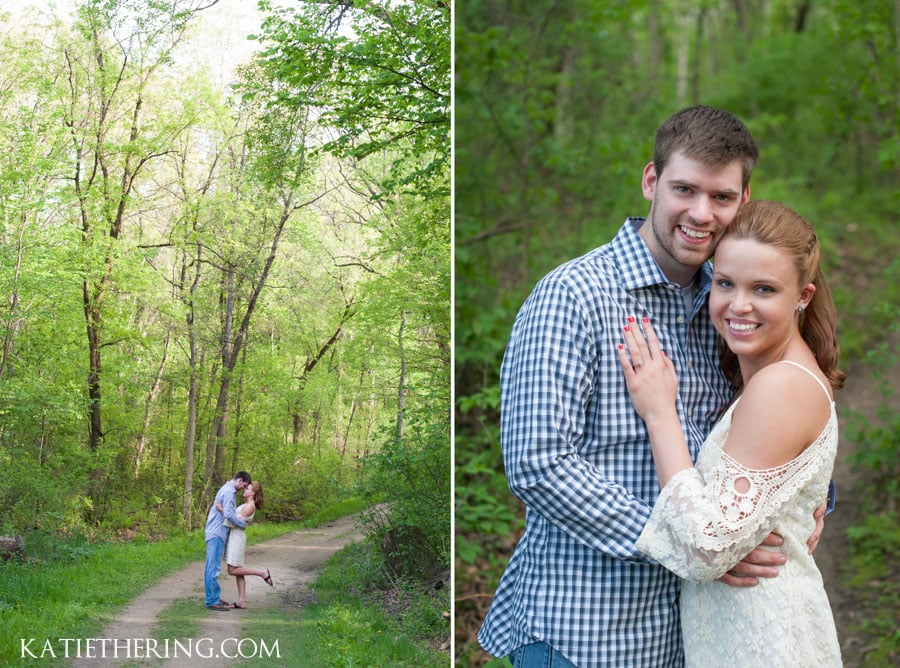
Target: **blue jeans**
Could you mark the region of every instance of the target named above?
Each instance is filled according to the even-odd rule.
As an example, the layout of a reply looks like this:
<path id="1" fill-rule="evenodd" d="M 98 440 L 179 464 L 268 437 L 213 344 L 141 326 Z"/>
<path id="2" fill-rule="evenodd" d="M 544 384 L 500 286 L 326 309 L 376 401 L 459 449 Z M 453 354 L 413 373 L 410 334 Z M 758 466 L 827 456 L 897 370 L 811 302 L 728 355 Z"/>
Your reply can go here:
<path id="1" fill-rule="evenodd" d="M 510 654 L 509 658 L 514 668 L 576 668 L 576 666 L 555 649 L 543 642 L 539 642 L 519 647 Z"/>
<path id="2" fill-rule="evenodd" d="M 225 548 L 225 544 L 221 538 L 213 537 L 206 541 L 206 548 L 207 552 L 204 577 L 205 581 L 205 603 L 207 607 L 217 604 L 220 600 L 221 588 L 218 581 L 218 578 L 221 571 L 221 564 Z"/>

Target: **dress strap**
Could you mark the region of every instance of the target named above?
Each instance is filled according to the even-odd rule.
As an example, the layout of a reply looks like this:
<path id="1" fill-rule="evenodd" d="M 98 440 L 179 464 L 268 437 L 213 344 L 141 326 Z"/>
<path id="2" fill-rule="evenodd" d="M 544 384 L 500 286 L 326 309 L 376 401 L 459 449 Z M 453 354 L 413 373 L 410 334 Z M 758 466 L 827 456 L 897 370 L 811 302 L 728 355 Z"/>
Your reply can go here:
<path id="1" fill-rule="evenodd" d="M 820 386 L 825 394 L 828 401 L 831 402 L 833 401 L 826 387 L 819 377 L 806 367 L 798 363 L 791 360 L 781 360 L 780 362 L 788 363 L 804 371 L 810 375 Z"/>

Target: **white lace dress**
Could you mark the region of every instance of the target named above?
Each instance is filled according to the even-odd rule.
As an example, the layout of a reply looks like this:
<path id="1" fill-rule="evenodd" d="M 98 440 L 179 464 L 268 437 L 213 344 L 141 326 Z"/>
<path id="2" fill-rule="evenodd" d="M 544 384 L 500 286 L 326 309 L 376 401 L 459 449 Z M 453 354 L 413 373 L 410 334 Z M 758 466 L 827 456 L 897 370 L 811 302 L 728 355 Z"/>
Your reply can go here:
<path id="1" fill-rule="evenodd" d="M 244 564 L 246 543 L 246 531 L 236 526 L 230 521 L 226 519 L 225 523 L 230 529 L 225 551 L 225 561 L 228 565 L 235 566 L 241 566 Z M 242 508 L 247 504 L 243 504 L 237 507 L 236 512 L 240 516 Z M 255 512 L 248 517 L 243 519 L 248 523 L 254 518 Z"/>
<path id="2" fill-rule="evenodd" d="M 636 547 L 684 579 L 680 602 L 686 667 L 704 668 L 731 666 L 777 668 L 828 668 L 842 665 L 835 625 L 821 575 L 805 543 L 814 529 L 813 510 L 824 502 L 838 443 L 837 419 L 834 404 L 828 396 L 832 412 L 820 437 L 793 460 L 773 469 L 753 470 L 741 465 L 723 451 L 736 401 L 713 429 L 700 451 L 695 467 L 676 474 L 663 489 Z M 763 540 L 772 530 L 783 536 L 787 561 L 776 578 L 760 578 L 758 586 L 747 588 L 732 587 L 715 581 Z M 736 492 L 735 481 L 748 479 L 751 488 L 745 493 Z"/>

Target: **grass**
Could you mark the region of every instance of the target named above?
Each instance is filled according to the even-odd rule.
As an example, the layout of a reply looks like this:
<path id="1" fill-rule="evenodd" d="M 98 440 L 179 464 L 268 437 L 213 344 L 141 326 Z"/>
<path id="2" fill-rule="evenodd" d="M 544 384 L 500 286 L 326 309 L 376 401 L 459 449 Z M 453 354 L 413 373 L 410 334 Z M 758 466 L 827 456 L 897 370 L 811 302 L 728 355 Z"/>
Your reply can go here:
<path id="1" fill-rule="evenodd" d="M 201 621 L 207 614 L 204 608 L 198 604 L 198 596 L 190 596 L 177 599 L 158 615 L 158 622 L 151 631 L 151 637 L 161 641 L 165 639 L 190 638 L 197 636 L 201 628 Z"/>
<path id="2" fill-rule="evenodd" d="M 194 532 L 159 543 L 106 544 L 94 546 L 82 546 L 68 559 L 45 563 L 5 563 L 0 570 L 0 665 L 18 665 L 28 660 L 22 658 L 21 639 L 36 639 L 33 647 L 42 647 L 46 639 L 73 638 L 97 637 L 119 608 L 162 576 L 202 556 L 202 533 Z M 45 665 L 58 665 L 50 653 L 44 652 Z M 53 653 L 60 653 L 61 648 L 57 645 Z"/>
<path id="3" fill-rule="evenodd" d="M 312 587 L 319 601 L 300 609 L 269 609 L 254 617 L 242 628 L 244 637 L 278 638 L 281 660 L 269 660 L 268 666 L 302 666 L 306 668 L 348 668 L 441 667 L 450 665 L 450 655 L 431 648 L 449 635 L 449 622 L 440 614 L 449 607 L 449 591 L 439 599 L 417 592 L 414 587 L 396 588 L 382 578 L 377 550 L 367 541 L 349 545 L 332 557 Z M 386 610 L 377 596 L 389 593 L 402 599 L 393 611 Z"/>
<path id="4" fill-rule="evenodd" d="M 22 648 L 23 643 L 48 666 L 64 665 L 65 646 L 58 639 L 96 638 L 114 618 L 117 611 L 129 601 L 168 573 L 205 557 L 205 551 L 202 529 L 155 542 L 138 537 L 128 542 L 92 544 L 79 537 L 64 539 L 45 536 L 28 544 L 39 549 L 39 561 L 24 563 L 8 562 L 0 565 L 0 666 L 26 665 L 34 661 Z M 270 539 L 301 528 L 311 527 L 362 510 L 359 500 L 348 499 L 338 504 L 324 508 L 318 515 L 303 522 L 282 524 L 258 523 L 250 536 L 250 544 Z M 182 628 L 175 635 L 185 636 Z M 170 624 L 176 623 L 175 611 Z M 76 650 L 73 642 L 70 655 Z"/>
<path id="5" fill-rule="evenodd" d="M 897 620 L 900 613 L 900 586 L 897 579 L 898 571 L 895 558 L 897 544 L 900 540 L 900 527 L 896 515 L 890 514 L 885 517 L 873 516 L 867 517 L 867 524 L 882 524 L 877 529 L 886 533 L 876 539 L 877 547 L 867 552 L 861 552 L 850 559 L 853 574 L 850 578 L 850 585 L 866 593 L 866 599 L 860 603 L 863 610 L 862 620 L 853 630 L 863 636 L 867 641 L 861 655 L 863 668 L 877 668 L 896 665 L 900 655 L 900 630 L 897 626 Z M 866 540 L 851 536 L 857 547 Z M 887 550 L 892 542 L 892 551 Z"/>

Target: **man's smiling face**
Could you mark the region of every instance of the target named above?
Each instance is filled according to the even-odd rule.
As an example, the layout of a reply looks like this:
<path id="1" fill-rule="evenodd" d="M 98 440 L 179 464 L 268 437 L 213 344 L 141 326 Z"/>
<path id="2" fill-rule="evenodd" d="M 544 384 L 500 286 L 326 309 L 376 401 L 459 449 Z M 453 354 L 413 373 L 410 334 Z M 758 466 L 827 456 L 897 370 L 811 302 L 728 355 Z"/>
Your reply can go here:
<path id="1" fill-rule="evenodd" d="M 670 158 L 661 176 L 657 175 L 652 162 L 645 167 L 642 183 L 644 197 L 652 202 L 647 222 L 640 228 L 640 234 L 669 279 L 685 286 L 691 281 L 698 267 L 711 257 L 726 226 L 734 219 L 739 207 L 749 199 L 749 188 L 742 188 L 742 166 L 738 160 L 721 167 L 713 168 L 676 152 Z"/>

